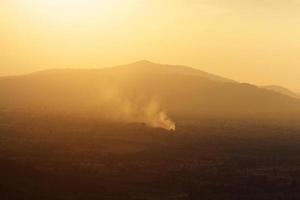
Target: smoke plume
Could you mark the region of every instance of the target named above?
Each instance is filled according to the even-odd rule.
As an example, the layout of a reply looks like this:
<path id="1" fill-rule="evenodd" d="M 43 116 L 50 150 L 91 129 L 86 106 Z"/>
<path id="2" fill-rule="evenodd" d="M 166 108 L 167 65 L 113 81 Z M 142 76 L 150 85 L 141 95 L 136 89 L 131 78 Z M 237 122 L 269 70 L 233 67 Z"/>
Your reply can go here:
<path id="1" fill-rule="evenodd" d="M 105 94 L 101 97 L 103 108 L 102 110 L 108 119 L 116 121 L 131 123 L 142 123 L 148 126 L 156 128 L 160 128 L 165 129 L 171 131 L 175 131 L 176 127 L 175 123 L 171 119 L 161 107 L 158 98 L 143 98 L 139 97 L 131 98 L 126 97 L 126 95 L 122 95 L 118 90 L 110 90 L 105 92 Z"/>

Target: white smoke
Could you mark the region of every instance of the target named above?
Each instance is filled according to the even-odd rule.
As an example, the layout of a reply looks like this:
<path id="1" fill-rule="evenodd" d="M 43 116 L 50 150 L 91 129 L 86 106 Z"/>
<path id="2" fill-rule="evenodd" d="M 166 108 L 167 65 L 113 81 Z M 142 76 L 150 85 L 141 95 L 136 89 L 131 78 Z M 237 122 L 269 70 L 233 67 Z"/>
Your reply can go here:
<path id="1" fill-rule="evenodd" d="M 102 105 L 104 106 L 102 110 L 106 117 L 112 120 L 116 121 L 132 123 L 142 123 L 148 126 L 156 128 L 162 128 L 171 131 L 176 131 L 176 125 L 161 107 L 158 98 L 129 98 L 122 94 L 117 90 L 111 90 L 113 89 L 104 91 L 101 96 Z"/>

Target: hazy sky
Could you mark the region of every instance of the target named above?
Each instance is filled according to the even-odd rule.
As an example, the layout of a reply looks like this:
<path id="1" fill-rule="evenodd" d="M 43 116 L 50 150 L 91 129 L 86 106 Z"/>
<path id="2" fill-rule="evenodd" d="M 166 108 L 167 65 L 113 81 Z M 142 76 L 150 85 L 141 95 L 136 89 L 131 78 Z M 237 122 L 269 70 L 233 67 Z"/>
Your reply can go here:
<path id="1" fill-rule="evenodd" d="M 128 63 L 143 59 L 161 63 L 190 65 L 209 72 L 225 76 L 240 81 L 261 84 L 279 84 L 300 91 L 300 0 L 0 0 L 0 75 L 19 74 L 47 68 L 70 67 L 102 67 Z"/>

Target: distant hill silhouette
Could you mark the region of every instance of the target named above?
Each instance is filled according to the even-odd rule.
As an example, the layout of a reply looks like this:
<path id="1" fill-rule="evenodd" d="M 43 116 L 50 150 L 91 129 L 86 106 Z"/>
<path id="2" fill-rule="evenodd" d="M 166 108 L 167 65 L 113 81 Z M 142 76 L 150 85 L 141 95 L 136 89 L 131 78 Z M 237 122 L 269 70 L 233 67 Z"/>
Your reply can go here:
<path id="1" fill-rule="evenodd" d="M 268 86 L 263 86 L 263 88 L 271 90 L 285 95 L 296 98 L 300 99 L 300 94 L 297 93 L 292 91 L 289 89 L 281 86 L 275 85 L 266 85 Z"/>
<path id="2" fill-rule="evenodd" d="M 130 64 L 126 65 L 109 68 L 106 68 L 106 70 L 115 70 L 125 72 L 141 74 L 141 73 L 160 74 L 171 74 L 190 75 L 195 75 L 212 80 L 218 81 L 229 82 L 234 82 L 234 81 L 223 77 L 208 73 L 191 67 L 180 65 L 166 65 L 154 63 L 146 60 L 142 60 L 135 63 Z"/>
<path id="3" fill-rule="evenodd" d="M 240 83 L 192 68 L 184 66 L 176 66 L 156 64 L 148 61 L 141 61 L 135 63 L 122 66 L 99 69 L 60 69 L 43 71 L 20 76 L 8 77 L 4 77 L 0 78 L 0 109 L 13 110 L 27 109 L 32 110 L 57 112 L 55 111 L 72 112 L 78 111 L 89 112 L 94 112 L 99 115 L 105 115 L 104 111 L 110 102 L 114 102 L 115 105 L 121 103 L 126 105 L 130 102 L 137 102 L 153 98 L 158 99 L 162 108 L 172 115 L 197 115 L 205 113 L 242 113 L 253 112 L 257 113 L 266 112 L 292 112 L 300 110 L 300 101 L 287 95 L 276 92 L 249 84 Z"/>

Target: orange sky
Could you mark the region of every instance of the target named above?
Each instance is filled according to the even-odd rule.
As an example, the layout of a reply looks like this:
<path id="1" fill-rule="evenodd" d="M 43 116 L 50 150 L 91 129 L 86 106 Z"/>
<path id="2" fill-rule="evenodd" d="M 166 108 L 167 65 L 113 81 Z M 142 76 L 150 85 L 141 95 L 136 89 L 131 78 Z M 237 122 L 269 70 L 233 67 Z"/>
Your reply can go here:
<path id="1" fill-rule="evenodd" d="M 128 63 L 143 59 L 161 63 L 190 65 L 209 72 L 225 76 L 240 81 L 260 84 L 278 84 L 300 91 L 300 0 L 149 0 L 1 0 L 0 5 L 0 75 L 20 74 L 48 68 L 71 67 L 102 67 Z"/>

